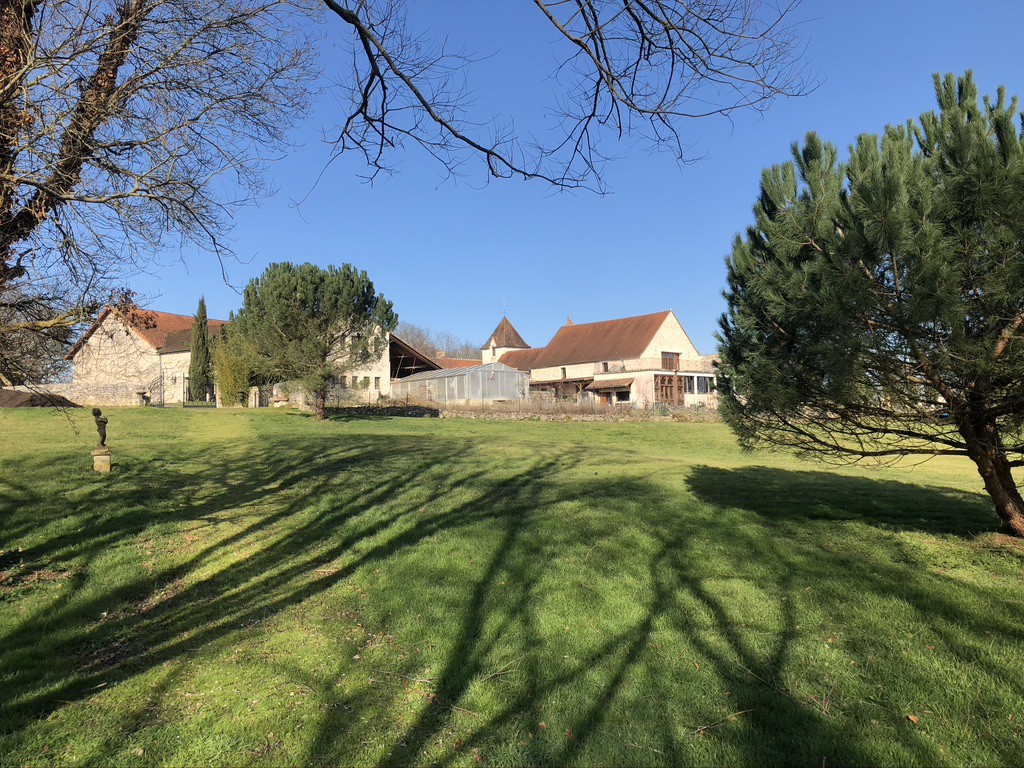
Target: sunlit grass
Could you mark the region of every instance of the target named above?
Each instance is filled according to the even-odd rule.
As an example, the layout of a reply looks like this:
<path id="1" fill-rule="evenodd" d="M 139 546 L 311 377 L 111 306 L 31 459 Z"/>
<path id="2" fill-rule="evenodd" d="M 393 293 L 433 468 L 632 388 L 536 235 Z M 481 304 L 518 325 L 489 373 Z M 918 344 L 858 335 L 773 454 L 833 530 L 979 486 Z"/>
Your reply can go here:
<path id="1" fill-rule="evenodd" d="M 773 454 L 743 455 L 722 425 L 517 423 L 414 419 L 317 422 L 282 412 L 153 410 L 109 413 L 115 472 L 106 478 L 91 472 L 89 453 L 96 439 L 87 412 L 73 412 L 77 435 L 63 416 L 37 411 L 1 413 L 0 466 L 0 764 L 16 764 L 620 764 L 1019 764 L 1024 761 L 1024 602 L 1022 549 L 993 534 L 997 520 L 970 465 L 943 458 L 914 467 L 836 472 Z"/>

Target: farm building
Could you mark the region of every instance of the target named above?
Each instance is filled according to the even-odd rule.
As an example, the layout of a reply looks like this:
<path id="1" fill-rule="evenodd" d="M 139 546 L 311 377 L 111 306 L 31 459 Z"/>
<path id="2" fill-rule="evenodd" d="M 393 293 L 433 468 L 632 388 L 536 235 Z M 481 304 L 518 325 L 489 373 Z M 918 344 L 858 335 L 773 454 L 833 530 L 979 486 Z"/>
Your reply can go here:
<path id="1" fill-rule="evenodd" d="M 125 312 L 108 306 L 66 357 L 73 366 L 72 380 L 67 383 L 47 385 L 47 389 L 82 404 L 117 405 L 149 404 L 160 405 L 180 403 L 188 399 L 188 375 L 193 316 L 138 309 Z M 437 369 L 438 364 L 394 335 L 389 333 L 388 344 L 380 359 L 348 373 L 344 387 L 365 392 L 373 399 L 389 395 L 392 381 L 416 372 Z M 210 336 L 217 335 L 227 323 L 217 320 L 209 320 Z"/>
<path id="2" fill-rule="evenodd" d="M 646 315 L 588 323 L 575 324 L 570 319 L 543 348 L 531 348 L 505 317 L 482 350 L 483 361 L 493 359 L 530 375 L 530 391 L 580 403 L 593 400 L 605 405 L 643 407 L 659 405 L 717 407 L 714 357 L 700 355 L 673 312 L 666 311 Z"/>
<path id="3" fill-rule="evenodd" d="M 530 375 L 500 363 L 488 363 L 469 367 L 463 367 L 421 372 L 392 382 L 392 396 L 397 399 L 407 399 L 419 402 L 432 402 L 442 404 L 507 401 L 517 401 L 529 397 Z"/>

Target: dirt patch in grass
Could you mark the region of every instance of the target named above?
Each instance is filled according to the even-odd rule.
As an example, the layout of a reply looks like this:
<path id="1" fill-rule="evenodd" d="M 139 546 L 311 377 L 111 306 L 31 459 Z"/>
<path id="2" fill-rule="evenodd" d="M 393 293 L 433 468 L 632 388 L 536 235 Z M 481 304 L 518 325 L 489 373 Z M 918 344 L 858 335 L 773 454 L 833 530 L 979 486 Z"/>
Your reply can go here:
<path id="1" fill-rule="evenodd" d="M 1013 536 L 999 533 L 987 533 L 978 536 L 976 539 L 978 545 L 987 550 L 1012 553 L 1024 557 L 1024 540 Z"/>
<path id="2" fill-rule="evenodd" d="M 62 571 L 43 568 L 32 570 L 16 569 L 0 571 L 0 594 L 7 595 L 22 589 L 42 584 L 67 581 L 76 573 L 70 569 Z"/>

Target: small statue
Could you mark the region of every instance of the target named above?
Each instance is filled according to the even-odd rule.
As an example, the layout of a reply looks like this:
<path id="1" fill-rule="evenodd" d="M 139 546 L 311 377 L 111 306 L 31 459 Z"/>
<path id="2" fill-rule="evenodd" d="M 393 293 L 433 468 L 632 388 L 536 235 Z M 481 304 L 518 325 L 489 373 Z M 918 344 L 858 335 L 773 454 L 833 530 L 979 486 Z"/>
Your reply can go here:
<path id="1" fill-rule="evenodd" d="M 101 449 L 106 448 L 106 426 L 108 422 L 107 418 L 103 416 L 101 410 L 98 408 L 93 408 L 92 412 L 100 439 L 97 449 Z"/>

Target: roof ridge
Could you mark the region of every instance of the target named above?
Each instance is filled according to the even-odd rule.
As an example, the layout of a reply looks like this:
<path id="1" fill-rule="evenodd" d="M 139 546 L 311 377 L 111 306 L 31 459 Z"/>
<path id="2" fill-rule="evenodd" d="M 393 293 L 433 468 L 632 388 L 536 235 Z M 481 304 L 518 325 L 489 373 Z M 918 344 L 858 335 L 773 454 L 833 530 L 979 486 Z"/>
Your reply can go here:
<path id="1" fill-rule="evenodd" d="M 630 320 L 635 319 L 653 317 L 659 315 L 667 315 L 674 311 L 669 309 L 660 311 L 609 319 L 579 323 L 575 322 L 561 326 L 559 330 L 567 328 L 583 327 L 585 326 Z"/>
<path id="2" fill-rule="evenodd" d="M 184 314 L 136 306 L 130 308 L 125 311 L 121 311 L 118 307 L 111 305 L 112 309 L 116 310 L 123 315 L 129 315 L 134 312 L 147 312 L 195 321 L 195 314 Z M 227 323 L 231 321 L 223 320 L 207 316 L 208 322 Z"/>

